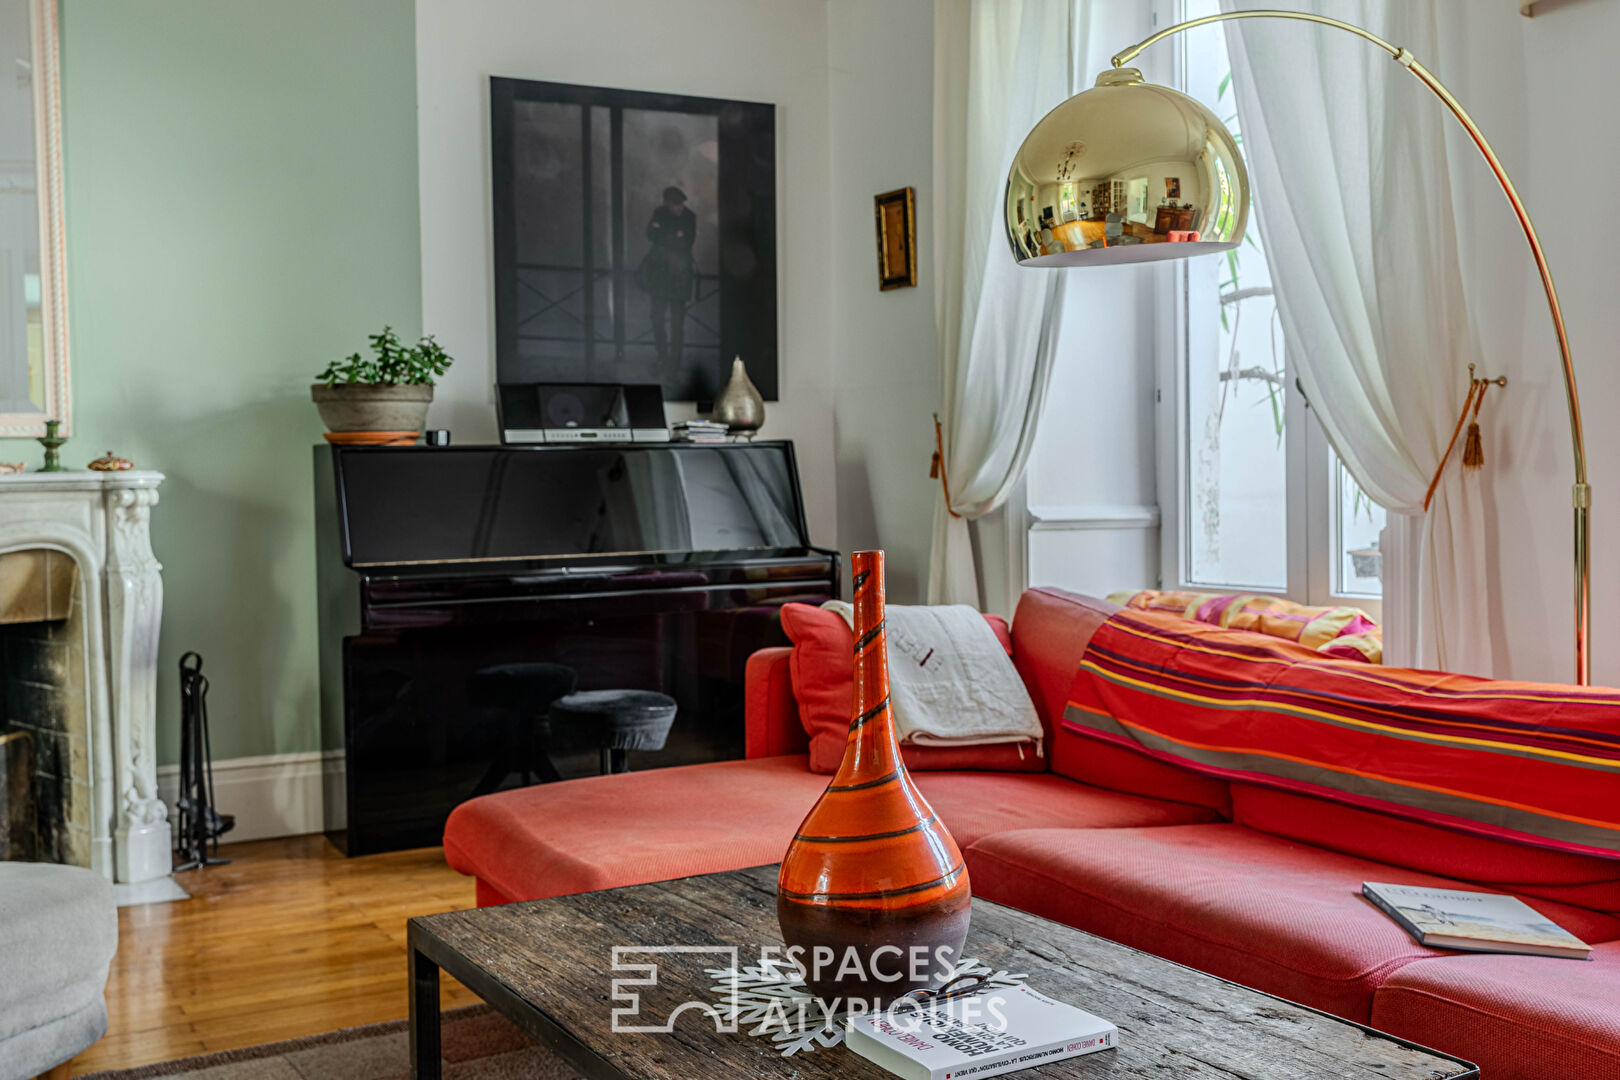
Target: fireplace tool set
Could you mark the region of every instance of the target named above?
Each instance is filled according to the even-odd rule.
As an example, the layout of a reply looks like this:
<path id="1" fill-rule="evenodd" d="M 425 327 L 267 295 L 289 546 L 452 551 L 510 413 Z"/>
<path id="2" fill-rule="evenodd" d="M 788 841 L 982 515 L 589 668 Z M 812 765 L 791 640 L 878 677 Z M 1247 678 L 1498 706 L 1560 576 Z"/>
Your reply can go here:
<path id="1" fill-rule="evenodd" d="M 186 652 L 179 661 L 182 706 L 180 784 L 174 835 L 176 854 L 181 864 L 174 867 L 177 872 L 206 866 L 227 864 L 231 861 L 217 856 L 219 837 L 234 828 L 235 816 L 219 813 L 215 808 L 207 703 L 208 679 L 201 674 L 202 658 L 197 652 Z"/>

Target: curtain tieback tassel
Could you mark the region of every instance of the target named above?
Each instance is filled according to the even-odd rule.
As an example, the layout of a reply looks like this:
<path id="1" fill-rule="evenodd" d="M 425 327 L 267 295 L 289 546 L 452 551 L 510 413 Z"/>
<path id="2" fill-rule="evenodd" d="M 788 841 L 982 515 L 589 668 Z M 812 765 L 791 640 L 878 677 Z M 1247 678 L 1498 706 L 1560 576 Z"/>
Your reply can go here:
<path id="1" fill-rule="evenodd" d="M 1479 392 L 1474 399 L 1473 418 L 1468 427 L 1463 457 L 1463 465 L 1465 469 L 1476 470 L 1483 466 L 1484 460 L 1478 417 L 1489 382 L 1481 379 Z"/>
<path id="2" fill-rule="evenodd" d="M 936 447 L 932 457 L 930 469 L 930 479 L 940 479 L 944 493 L 945 507 L 951 517 L 960 518 L 961 514 L 953 509 L 945 463 L 943 443 L 942 424 L 936 411 L 933 415 L 936 437 Z"/>
<path id="3" fill-rule="evenodd" d="M 1423 502 L 1424 511 L 1428 511 L 1434 493 L 1465 424 L 1467 428 L 1463 454 L 1463 467 L 1472 470 L 1481 468 L 1485 462 L 1478 418 L 1487 389 L 1492 384 L 1502 387 L 1507 385 L 1507 377 L 1479 378 L 1474 377 L 1475 365 L 1469 364 L 1469 389 L 1450 439 L 1428 487 Z"/>

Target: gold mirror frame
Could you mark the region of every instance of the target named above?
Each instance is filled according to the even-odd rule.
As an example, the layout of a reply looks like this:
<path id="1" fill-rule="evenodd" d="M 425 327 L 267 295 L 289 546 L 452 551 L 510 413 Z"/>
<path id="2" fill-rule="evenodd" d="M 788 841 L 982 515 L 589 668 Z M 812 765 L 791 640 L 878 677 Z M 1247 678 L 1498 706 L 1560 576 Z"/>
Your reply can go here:
<path id="1" fill-rule="evenodd" d="M 29 9 L 35 129 L 35 166 L 40 238 L 41 315 L 44 379 L 43 412 L 0 413 L 0 437 L 33 437 L 45 434 L 45 420 L 59 419 L 61 435 L 71 433 L 67 321 L 58 27 L 56 0 L 26 0 Z"/>

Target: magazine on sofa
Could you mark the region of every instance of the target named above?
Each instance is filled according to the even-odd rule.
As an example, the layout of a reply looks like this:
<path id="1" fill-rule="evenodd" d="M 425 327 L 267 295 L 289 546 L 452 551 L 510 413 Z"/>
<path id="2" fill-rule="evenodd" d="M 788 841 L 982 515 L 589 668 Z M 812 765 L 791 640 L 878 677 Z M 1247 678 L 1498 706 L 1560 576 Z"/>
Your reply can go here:
<path id="1" fill-rule="evenodd" d="M 845 1044 L 856 1053 L 906 1080 L 951 1080 L 990 1077 L 1118 1046 L 1118 1033 L 1115 1024 L 1054 1000 L 1023 985 L 992 995 L 969 995 L 906 1012 L 872 1014 L 849 1019 Z"/>
<path id="2" fill-rule="evenodd" d="M 1362 894 L 1425 946 L 1462 950 L 1587 959 L 1591 947 L 1516 898 L 1509 895 L 1364 882 Z"/>

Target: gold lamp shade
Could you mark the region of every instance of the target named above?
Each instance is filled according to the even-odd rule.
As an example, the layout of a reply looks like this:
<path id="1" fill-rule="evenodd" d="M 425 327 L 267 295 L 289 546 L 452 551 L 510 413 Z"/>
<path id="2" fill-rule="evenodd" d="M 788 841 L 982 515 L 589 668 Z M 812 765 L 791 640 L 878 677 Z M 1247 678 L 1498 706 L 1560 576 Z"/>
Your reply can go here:
<path id="1" fill-rule="evenodd" d="M 1076 266 L 1122 264 L 1192 256 L 1231 249 L 1242 243 L 1250 205 L 1247 172 L 1232 135 L 1209 109 L 1186 95 L 1163 86 L 1146 83 L 1136 68 L 1104 70 L 1093 88 L 1067 99 L 1035 125 L 1014 157 L 1003 202 L 1008 239 L 1016 260 L 1024 266 Z"/>

